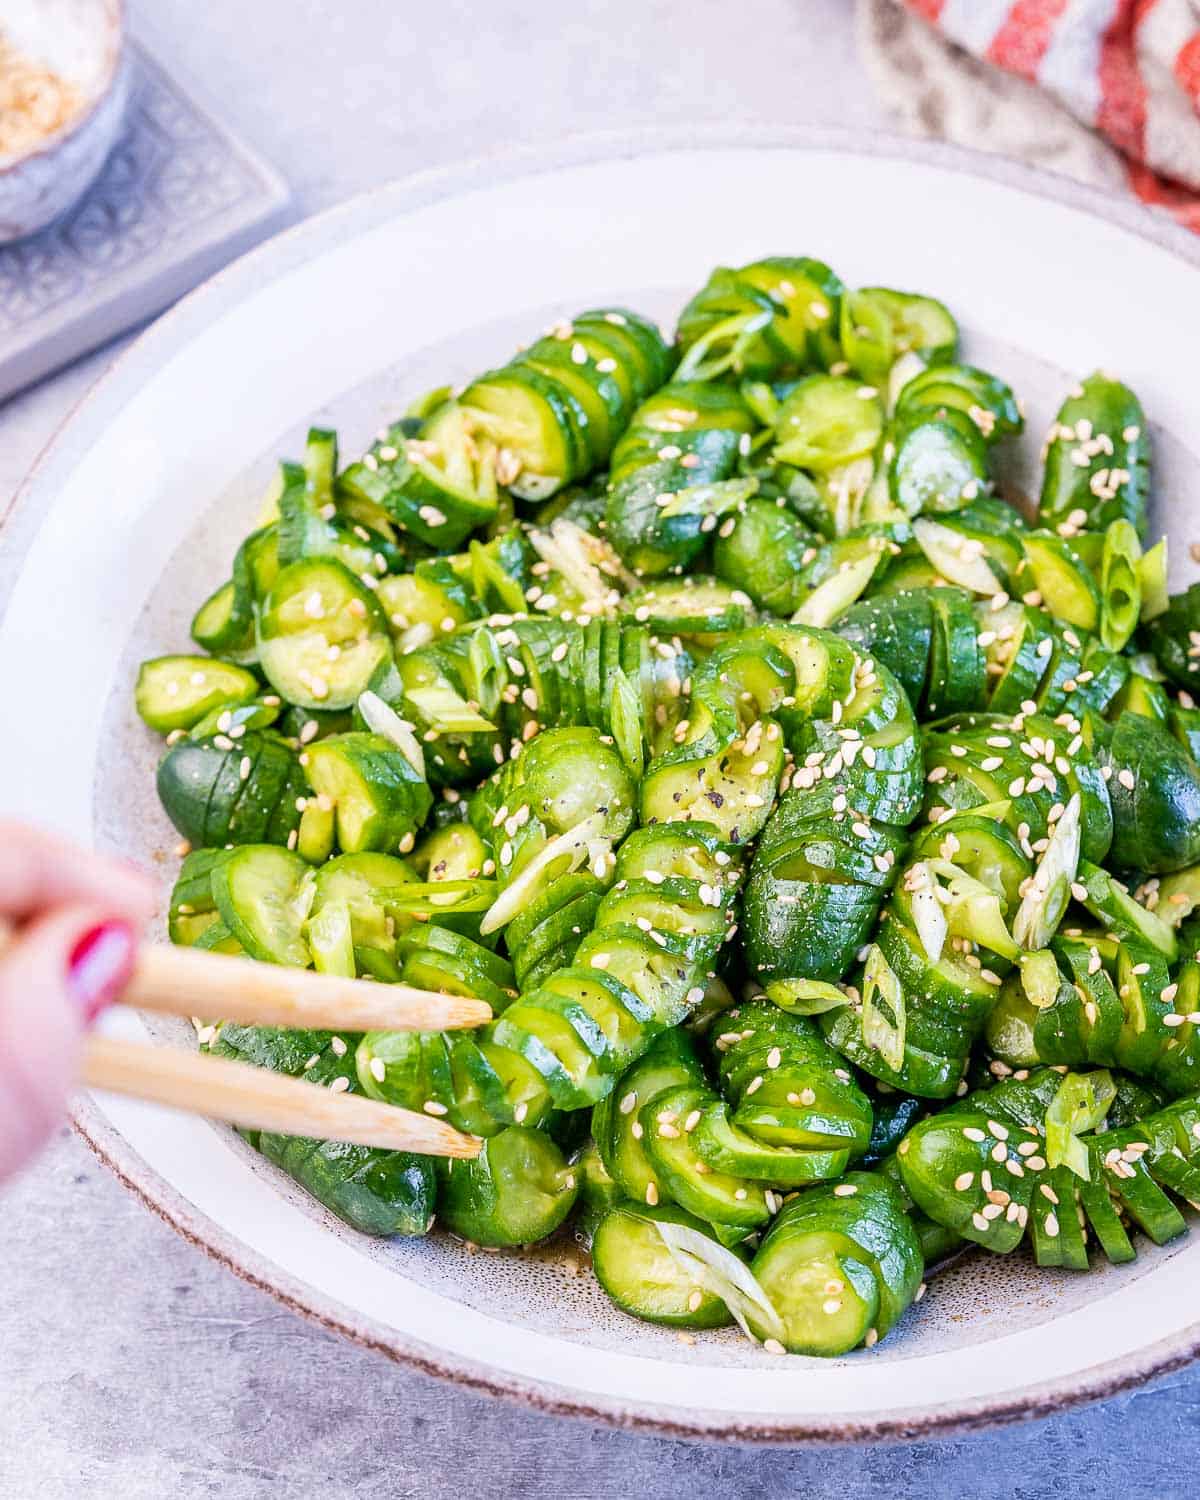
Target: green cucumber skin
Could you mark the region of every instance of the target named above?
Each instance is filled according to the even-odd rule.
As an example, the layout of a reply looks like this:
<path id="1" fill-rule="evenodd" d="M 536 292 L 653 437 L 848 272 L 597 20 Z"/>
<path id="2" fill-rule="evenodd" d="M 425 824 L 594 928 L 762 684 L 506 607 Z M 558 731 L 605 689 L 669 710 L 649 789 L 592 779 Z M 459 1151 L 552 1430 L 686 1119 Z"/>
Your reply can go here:
<path id="1" fill-rule="evenodd" d="M 670 1266 L 669 1252 L 646 1237 L 655 1233 L 652 1226 L 659 1222 L 678 1223 L 698 1232 L 711 1234 L 704 1222 L 672 1206 L 651 1207 L 617 1200 L 598 1221 L 591 1246 L 594 1269 L 598 1280 L 615 1305 L 639 1319 L 672 1327 L 707 1329 L 727 1326 L 732 1320 L 722 1300 L 713 1293 L 690 1286 L 682 1272 L 674 1269 L 670 1285 L 651 1281 L 647 1275 L 647 1254 L 655 1250 L 659 1265 Z"/>
<path id="2" fill-rule="evenodd" d="M 841 357 L 838 331 L 844 286 L 829 266 L 808 257 L 769 257 L 737 269 L 718 267 L 681 312 L 676 331 L 677 342 L 685 354 L 731 318 L 758 319 L 758 325 L 734 352 L 732 368 L 736 374 L 771 379 L 813 366 L 827 369 Z"/>
<path id="3" fill-rule="evenodd" d="M 1193 583 L 1185 590 L 1170 596 L 1167 610 L 1141 627 L 1140 635 L 1162 671 L 1173 684 L 1186 690 L 1194 689 L 1200 681 L 1200 653 L 1193 654 L 1192 632 L 1200 628 L 1200 583 Z"/>
<path id="4" fill-rule="evenodd" d="M 1150 472 L 1150 436 L 1145 414 L 1135 394 L 1120 382 L 1094 373 L 1063 403 L 1056 420 L 1055 435 L 1048 448 L 1038 510 L 1048 526 L 1054 526 L 1079 508 L 1086 512 L 1088 529 L 1101 530 L 1120 517 L 1133 523 L 1140 537 L 1145 535 Z M 1064 436 L 1063 429 L 1076 429 L 1081 419 L 1089 423 L 1091 436 L 1108 438 L 1113 452 L 1096 450 L 1087 456 L 1087 463 L 1076 463 L 1072 455 L 1081 451 L 1081 438 Z M 1098 500 L 1091 483 L 1102 469 L 1124 471 L 1129 476 L 1117 486 L 1111 498 Z"/>
<path id="5" fill-rule="evenodd" d="M 1087 1270 L 1087 1252 L 1076 1230 L 1074 1194 L 1103 1251 L 1114 1261 L 1132 1260 L 1134 1252 L 1113 1208 L 1123 1211 L 1157 1244 L 1178 1236 L 1187 1225 L 1167 1193 L 1190 1197 L 1200 1189 L 1200 1172 L 1191 1161 L 1200 1148 L 1192 1126 L 1200 1122 L 1200 1097 L 1193 1092 L 1132 1122 L 1127 1117 L 1154 1100 L 1144 1088 L 1121 1081 L 1110 1115 L 1123 1123 L 1084 1138 L 1089 1158 L 1089 1179 L 1076 1178 L 1067 1168 L 1047 1166 L 1043 1131 L 1045 1112 L 1061 1085 L 1061 1072 L 1043 1067 L 971 1095 L 915 1126 L 899 1147 L 896 1159 L 905 1189 L 920 1210 L 948 1230 L 997 1253 L 1010 1253 L 1029 1233 L 1039 1262 Z M 999 1214 L 982 1216 L 990 1201 L 980 1179 L 983 1172 L 1006 1197 Z M 1026 1155 L 1012 1149 L 1025 1142 Z M 1007 1168 L 1010 1162 L 1021 1169 L 1016 1175 Z"/>
<path id="6" fill-rule="evenodd" d="M 579 1193 L 579 1171 L 569 1166 L 556 1144 L 544 1132 L 513 1126 L 486 1140 L 478 1157 L 468 1160 L 438 1159 L 441 1184 L 439 1209 L 443 1223 L 453 1233 L 470 1242 L 491 1248 L 534 1243 L 551 1235 L 568 1219 Z M 534 1158 L 540 1175 L 535 1188 L 525 1165 Z"/>
<path id="7" fill-rule="evenodd" d="M 846 810 L 834 812 L 832 783 L 826 782 L 816 789 L 788 791 L 782 798 L 759 839 L 743 899 L 743 938 L 750 971 L 765 983 L 788 976 L 837 982 L 848 971 L 859 948 L 868 939 L 895 873 L 894 864 L 886 875 L 875 867 L 873 856 L 901 853 L 904 833 L 888 824 L 872 823 L 867 840 L 850 831 L 858 816 Z M 831 870 L 841 879 L 819 878 Z"/>
<path id="8" fill-rule="evenodd" d="M 1118 868 L 1137 868 L 1149 873 L 1169 873 L 1200 861 L 1200 768 L 1164 727 L 1138 713 L 1124 712 L 1117 721 L 1103 758 L 1113 772 L 1107 785 L 1113 808 L 1114 830 L 1111 859 Z"/>
<path id="9" fill-rule="evenodd" d="M 437 1185 L 431 1157 L 259 1131 L 252 1140 L 258 1150 L 332 1212 L 358 1231 L 374 1236 L 419 1236 L 429 1232 L 436 1209 Z M 331 1033 L 236 1026 L 226 1023 L 209 1049 L 214 1055 L 238 1059 L 326 1087 L 344 1077 L 351 1092 L 355 1089 L 353 1036 L 341 1040 L 350 1044 L 336 1051 Z"/>
<path id="10" fill-rule="evenodd" d="M 606 517 L 607 535 L 629 566 L 650 579 L 686 566 L 703 550 L 707 540 L 703 508 L 670 514 L 657 504 L 658 497 L 730 481 L 738 463 L 740 439 L 752 430 L 753 420 L 735 393 L 720 393 L 717 399 L 709 386 L 682 383 L 661 389 L 650 400 L 656 410 L 668 401 L 688 415 L 688 426 L 665 432 L 644 423 L 644 412 L 635 413 L 632 424 L 614 450 Z"/>
<path id="11" fill-rule="evenodd" d="M 922 1282 L 924 1263 L 920 1242 L 901 1194 L 886 1176 L 853 1171 L 837 1184 L 823 1185 L 798 1195 L 776 1217 L 755 1256 L 751 1269 L 759 1274 L 786 1275 L 788 1246 L 808 1234 L 838 1233 L 854 1244 L 876 1283 L 879 1313 L 873 1326 L 876 1339 L 886 1335 L 916 1298 Z M 832 1354 L 847 1352 L 845 1346 L 796 1351 Z M 782 1262 L 782 1273 L 773 1271 L 776 1258 Z"/>
<path id="12" fill-rule="evenodd" d="M 218 848 L 228 844 L 285 843 L 300 823 L 296 801 L 309 793 L 308 783 L 297 755 L 285 741 L 272 733 L 249 733 L 224 748 L 213 738 L 196 741 L 184 740 L 167 750 L 157 770 L 157 787 L 160 800 L 177 831 L 195 847 Z M 249 775 L 242 777 L 241 768 L 249 760 Z"/>

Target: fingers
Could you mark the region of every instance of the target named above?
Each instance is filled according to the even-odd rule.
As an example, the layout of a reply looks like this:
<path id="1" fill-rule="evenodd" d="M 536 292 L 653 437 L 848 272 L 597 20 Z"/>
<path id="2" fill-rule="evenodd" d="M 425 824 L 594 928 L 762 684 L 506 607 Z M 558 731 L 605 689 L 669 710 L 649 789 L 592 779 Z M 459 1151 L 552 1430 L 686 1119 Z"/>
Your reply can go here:
<path id="1" fill-rule="evenodd" d="M 139 927 L 153 914 L 154 892 L 150 878 L 131 865 L 78 848 L 50 833 L 0 818 L 0 913 L 19 923 L 46 909 L 72 903 L 95 904 Z"/>
<path id="2" fill-rule="evenodd" d="M 121 991 L 133 967 L 136 934 L 130 922 L 113 918 L 112 900 L 64 905 L 26 924 L 0 963 L 0 1180 L 12 1172 L 42 1144 L 61 1119 L 75 1082 L 86 1027 L 96 1014 Z M 132 906 L 140 901 L 134 882 Z"/>

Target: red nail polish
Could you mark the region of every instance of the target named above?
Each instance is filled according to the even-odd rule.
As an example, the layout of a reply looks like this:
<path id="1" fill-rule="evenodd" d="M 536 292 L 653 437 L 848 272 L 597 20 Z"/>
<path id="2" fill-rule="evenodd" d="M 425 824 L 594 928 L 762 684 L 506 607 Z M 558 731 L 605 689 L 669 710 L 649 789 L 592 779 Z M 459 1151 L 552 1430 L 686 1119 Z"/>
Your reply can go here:
<path id="1" fill-rule="evenodd" d="M 134 963 L 135 937 L 129 924 L 118 919 L 96 925 L 83 935 L 72 950 L 69 961 L 67 978 L 68 988 L 83 1014 L 85 1024 L 90 1024 L 110 1004 L 116 999 L 130 977 Z"/>

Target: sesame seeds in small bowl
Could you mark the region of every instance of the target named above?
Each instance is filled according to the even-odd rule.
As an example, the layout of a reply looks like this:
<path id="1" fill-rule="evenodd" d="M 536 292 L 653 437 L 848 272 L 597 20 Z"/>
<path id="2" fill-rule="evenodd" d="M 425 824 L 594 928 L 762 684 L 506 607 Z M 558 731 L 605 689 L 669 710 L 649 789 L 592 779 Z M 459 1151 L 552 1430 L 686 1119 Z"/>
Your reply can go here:
<path id="1" fill-rule="evenodd" d="M 124 0 L 5 0 L 0 19 L 0 243 L 23 238 L 47 226 L 73 205 L 94 181 L 119 135 L 127 96 L 127 71 L 124 65 Z"/>

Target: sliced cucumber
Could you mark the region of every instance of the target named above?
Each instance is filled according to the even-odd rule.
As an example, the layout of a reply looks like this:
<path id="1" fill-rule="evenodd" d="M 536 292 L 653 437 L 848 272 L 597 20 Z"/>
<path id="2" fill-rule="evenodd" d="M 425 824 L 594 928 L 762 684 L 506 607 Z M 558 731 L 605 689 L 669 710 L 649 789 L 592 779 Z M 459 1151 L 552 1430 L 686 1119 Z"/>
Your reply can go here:
<path id="1" fill-rule="evenodd" d="M 259 653 L 263 671 L 274 688 L 291 703 L 304 708 L 332 710 L 351 707 L 370 684 L 373 674 L 392 654 L 387 622 L 374 593 L 338 561 L 321 558 L 298 561 L 281 570 L 263 604 L 258 621 Z"/>
<path id="2" fill-rule="evenodd" d="M 250 956 L 268 962 L 308 968 L 312 958 L 302 933 L 314 892 L 313 878 L 305 861 L 295 854 L 273 846 L 248 845 L 234 851 L 211 871 L 213 896 L 224 923 Z"/>
<path id="3" fill-rule="evenodd" d="M 432 805 L 432 794 L 405 754 L 382 735 L 356 731 L 327 738 L 309 746 L 307 772 L 315 792 L 330 801 L 336 814 L 337 841 L 344 853 L 394 850 L 423 823 Z"/>
<path id="4" fill-rule="evenodd" d="M 479 1156 L 469 1161 L 449 1160 L 443 1168 L 439 1210 L 443 1222 L 451 1232 L 478 1245 L 502 1247 L 535 1243 L 553 1233 L 567 1218 L 579 1193 L 579 1175 L 546 1133 L 514 1125 L 487 1139 Z"/>
<path id="5" fill-rule="evenodd" d="M 712 1328 L 726 1326 L 732 1319 L 723 1301 L 711 1291 L 697 1284 L 679 1263 L 657 1229 L 658 1222 L 683 1224 L 699 1233 L 710 1233 L 705 1223 L 671 1205 L 649 1206 L 627 1203 L 613 1206 L 599 1222 L 592 1244 L 593 1266 L 598 1280 L 614 1303 L 622 1310 L 643 1320 L 675 1327 Z"/>
<path id="6" fill-rule="evenodd" d="M 252 673 L 239 666 L 212 658 L 180 655 L 155 658 L 141 663 L 135 689 L 135 705 L 145 724 L 161 733 L 190 729 L 214 710 L 246 702 L 258 693 L 259 683 Z"/>

